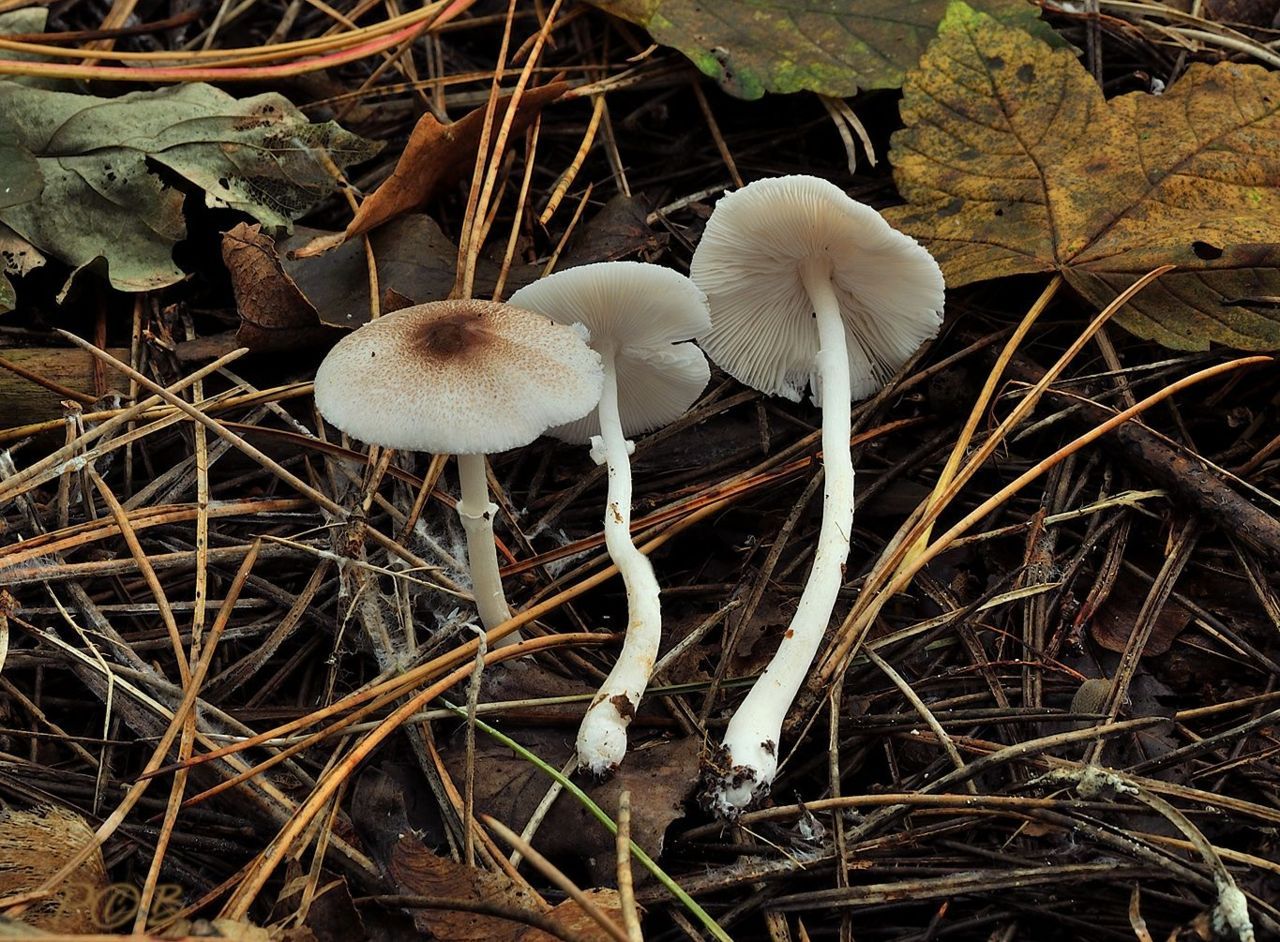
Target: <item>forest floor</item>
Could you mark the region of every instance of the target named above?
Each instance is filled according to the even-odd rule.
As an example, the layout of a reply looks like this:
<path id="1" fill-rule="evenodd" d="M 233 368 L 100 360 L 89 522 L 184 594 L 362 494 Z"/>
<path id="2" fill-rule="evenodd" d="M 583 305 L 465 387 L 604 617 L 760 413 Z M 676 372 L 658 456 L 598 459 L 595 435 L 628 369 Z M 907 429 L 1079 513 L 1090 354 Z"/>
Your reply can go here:
<path id="1" fill-rule="evenodd" d="M 582 448 L 547 439 L 490 459 L 506 588 L 530 657 L 479 641 L 472 624 L 454 465 L 437 456 L 373 451 L 326 426 L 312 405 L 310 379 L 342 325 L 395 301 L 443 298 L 455 283 L 478 142 L 430 140 L 428 199 L 329 256 L 287 253 L 348 225 L 355 205 L 388 177 L 420 116 L 484 115 L 509 21 L 509 93 L 547 16 L 547 3 L 477 4 L 389 51 L 316 72 L 221 85 L 237 97 L 276 91 L 304 113 L 387 147 L 347 166 L 345 182 L 274 245 L 237 213 L 187 191 L 175 283 L 126 293 L 86 271 L 58 303 L 70 267 L 53 262 L 21 278 L 16 309 L 1 320 L 0 465 L 0 809 L 0 933 L 204 935 L 315 940 L 681 938 L 894 940 L 1201 939 L 1242 936 L 1241 905 L 1258 938 L 1280 938 L 1280 391 L 1275 367 L 1228 369 L 1160 400 L 1118 429 L 1094 434 L 1120 410 L 1239 353 L 1173 351 L 1107 322 L 1078 343 L 1100 308 L 1046 273 L 972 284 L 949 291 L 944 328 L 880 393 L 853 406 L 857 504 L 846 578 L 826 640 L 784 732 L 772 800 L 726 824 L 699 804 L 700 779 L 732 711 L 784 632 L 808 571 L 821 512 L 820 411 L 755 392 L 718 370 L 688 415 L 635 445 L 635 535 L 663 585 L 663 654 L 618 775 L 599 785 L 571 772 L 574 734 L 592 692 L 616 657 L 627 604 L 602 543 L 605 475 Z M 754 179 L 789 173 L 817 174 L 877 208 L 901 203 L 887 149 L 900 120 L 894 89 L 850 98 L 856 121 L 813 93 L 735 99 L 636 26 L 575 3 L 562 9 L 529 79 L 532 89 L 563 76 L 569 89 L 523 109 L 495 171 L 487 235 L 469 247 L 476 297 L 524 285 L 549 268 L 626 257 L 685 271 L 717 197 Z M 116 50 L 240 49 L 344 31 L 327 4 L 252 0 L 235 6 L 138 3 L 134 24 L 176 15 L 178 24 L 108 35 Z M 1108 96 L 1172 79 L 1187 63 L 1236 53 L 1207 43 L 1182 52 L 1124 20 L 1058 14 L 1048 21 L 1095 66 Z M 41 32 L 69 32 L 85 52 L 112 4 L 54 2 Z M 904 537 L 958 466 L 964 485 L 934 510 L 928 559 L 913 568 Z M 625 828 L 655 865 L 626 854 L 583 799 L 616 823 L 626 794 Z M 612 930 L 568 898 L 553 871 L 583 890 Z M 361 26 L 400 14 L 388 1 L 360 4 Z M 80 87 L 110 98 L 137 86 L 96 80 Z M 878 161 L 870 165 L 855 132 L 860 121 Z"/>

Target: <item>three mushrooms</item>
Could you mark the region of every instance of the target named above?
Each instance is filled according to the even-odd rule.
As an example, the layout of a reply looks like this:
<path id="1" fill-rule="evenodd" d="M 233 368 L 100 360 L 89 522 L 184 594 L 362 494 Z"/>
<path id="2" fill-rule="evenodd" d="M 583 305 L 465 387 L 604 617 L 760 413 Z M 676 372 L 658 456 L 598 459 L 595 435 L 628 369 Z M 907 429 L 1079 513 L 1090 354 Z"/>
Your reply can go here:
<path id="1" fill-rule="evenodd" d="M 794 616 L 774 657 L 728 724 L 719 771 L 710 777 L 709 803 L 722 816 L 733 817 L 767 793 L 776 773 L 781 726 L 824 637 L 844 575 L 854 508 L 854 477 L 849 445 L 851 400 L 872 395 L 941 324 L 944 289 L 941 271 L 925 249 L 828 181 L 805 175 L 759 180 L 721 199 L 710 217 L 687 278 L 666 268 L 634 262 L 607 262 L 560 271 L 517 291 L 507 304 L 455 299 L 410 307 L 374 320 L 339 341 L 322 364 L 315 380 L 316 405 L 328 421 L 354 438 L 391 448 L 457 454 L 461 496 L 457 508 L 464 526 L 478 612 L 487 630 L 510 618 L 499 578 L 483 455 L 524 445 L 545 432 L 570 443 L 590 444 L 592 459 L 607 466 L 608 486 L 604 520 L 605 544 L 622 577 L 629 610 L 624 649 L 584 717 L 577 740 L 580 767 L 599 777 L 613 771 L 626 753 L 626 729 L 638 707 L 657 657 L 661 631 L 660 587 L 652 566 L 631 540 L 630 437 L 664 426 L 687 411 L 710 379 L 705 354 L 730 375 L 766 394 L 799 400 L 807 386 L 822 410 L 823 514 L 812 567 Z"/>

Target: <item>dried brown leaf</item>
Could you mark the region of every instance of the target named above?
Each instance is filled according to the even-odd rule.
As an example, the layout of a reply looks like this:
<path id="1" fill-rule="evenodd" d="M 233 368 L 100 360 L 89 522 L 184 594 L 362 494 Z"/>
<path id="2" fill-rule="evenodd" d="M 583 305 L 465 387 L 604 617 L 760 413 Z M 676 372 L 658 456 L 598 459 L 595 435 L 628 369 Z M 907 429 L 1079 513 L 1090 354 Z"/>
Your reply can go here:
<path id="1" fill-rule="evenodd" d="M 222 245 L 223 260 L 230 274 L 241 322 L 236 334 L 237 344 L 259 352 L 277 351 L 318 344 L 335 339 L 334 332 L 320 322 L 315 307 L 307 300 L 291 277 L 283 270 L 274 240 L 261 231 L 261 225 L 240 223 L 224 235 Z"/>
<path id="2" fill-rule="evenodd" d="M 572 936 L 585 942 L 605 942 L 610 938 L 595 920 L 583 910 L 575 900 L 568 899 L 554 907 L 549 915 Z M 621 904 L 617 890 L 610 888 L 598 888 L 585 891 L 586 896 L 607 917 L 618 924 L 622 924 Z M 555 937 L 539 928 L 527 927 L 517 937 L 515 942 L 560 942 Z"/>
<path id="3" fill-rule="evenodd" d="M 474 164 L 485 120 L 486 106 L 480 106 L 452 124 L 442 124 L 430 111 L 421 117 L 411 133 L 409 140 L 390 177 L 364 200 L 345 233 L 348 240 L 396 217 L 423 208 L 440 186 L 457 179 Z M 570 86 L 564 82 L 554 82 L 540 87 L 526 90 L 520 98 L 508 142 L 515 142 L 545 105 L 559 98 Z M 494 124 L 499 126 L 510 104 L 511 96 L 503 96 L 494 106 Z"/>
<path id="4" fill-rule="evenodd" d="M 453 287 L 456 271 L 457 247 L 430 217 L 415 213 L 397 217 L 368 235 L 376 263 L 379 292 L 391 290 L 418 303 L 447 298 Z M 350 330 L 367 321 L 370 315 L 368 263 L 363 239 L 345 243 L 320 257 L 293 258 L 291 252 L 322 234 L 318 230 L 296 227 L 294 235 L 279 244 L 282 268 L 316 310 L 322 323 Z M 477 297 L 497 280 L 497 266 L 482 258 L 477 273 Z"/>
<path id="5" fill-rule="evenodd" d="M 394 844 L 388 864 L 388 874 L 406 894 L 455 899 L 481 903 L 488 902 L 537 913 L 544 911 L 530 894 L 503 874 L 479 870 L 434 854 L 412 835 L 405 835 Z M 459 910 L 422 908 L 414 911 L 414 919 L 419 928 L 444 942 L 508 942 L 521 935 L 521 925 L 510 920 Z"/>
<path id="6" fill-rule="evenodd" d="M 670 234 L 653 230 L 647 221 L 648 212 L 640 200 L 618 193 L 608 201 L 570 241 L 560 260 L 559 269 L 595 262 L 637 257 L 641 260 L 653 262 L 662 254 L 670 240 Z"/>
<path id="7" fill-rule="evenodd" d="M 1146 588 L 1132 580 L 1122 579 L 1115 586 L 1105 602 L 1095 614 L 1091 627 L 1094 640 L 1105 649 L 1119 653 L 1124 651 L 1137 624 L 1137 619 L 1147 594 Z M 1156 616 L 1142 656 L 1159 656 L 1168 652 L 1176 638 L 1191 623 L 1192 613 L 1171 598 Z"/>
<path id="8" fill-rule="evenodd" d="M 655 859 L 661 855 L 667 828 L 684 814 L 684 805 L 696 784 L 701 746 L 696 738 L 642 742 L 636 735 L 639 726 L 633 726 L 632 744 L 624 763 L 609 781 L 598 784 L 580 782 L 589 796 L 608 813 L 615 813 L 622 790 L 631 791 L 631 838 Z M 552 783 L 544 773 L 500 744 L 479 738 L 475 758 L 475 812 L 507 821 L 528 821 Z M 581 860 L 597 883 L 612 883 L 616 873 L 615 838 L 578 802 L 564 795 L 553 805 L 533 844 L 549 858 Z M 562 767 L 573 750 L 576 728 L 582 709 L 570 707 L 557 725 L 514 730 L 509 734 L 550 764 Z M 505 700 L 584 692 L 588 688 L 532 667 L 510 672 L 486 696 Z M 444 761 L 457 782 L 465 781 L 467 751 L 457 744 L 443 751 Z M 550 718 L 556 711 L 553 707 L 544 714 Z M 643 870 L 635 878 L 644 879 Z"/>
<path id="9" fill-rule="evenodd" d="M 430 216 L 412 212 L 394 219 L 368 234 L 383 300 L 391 293 L 392 305 L 383 304 L 384 313 L 408 301 L 414 304 L 447 298 L 454 287 L 458 248 Z M 350 330 L 369 318 L 369 284 L 367 255 L 363 240 L 346 242 L 322 255 L 294 256 L 295 250 L 313 243 L 324 243 L 332 234 L 299 226 L 292 237 L 277 244 L 283 270 L 315 309 L 322 323 Z M 561 258 L 559 268 L 626 257 L 656 258 L 668 242 L 668 234 L 655 232 L 645 221 L 645 210 L 637 201 L 621 196 L 612 199 L 582 227 Z M 477 297 L 492 295 L 501 267 L 489 258 L 478 259 L 474 292 Z M 514 264 L 505 282 L 507 294 L 541 276 L 541 264 Z"/>

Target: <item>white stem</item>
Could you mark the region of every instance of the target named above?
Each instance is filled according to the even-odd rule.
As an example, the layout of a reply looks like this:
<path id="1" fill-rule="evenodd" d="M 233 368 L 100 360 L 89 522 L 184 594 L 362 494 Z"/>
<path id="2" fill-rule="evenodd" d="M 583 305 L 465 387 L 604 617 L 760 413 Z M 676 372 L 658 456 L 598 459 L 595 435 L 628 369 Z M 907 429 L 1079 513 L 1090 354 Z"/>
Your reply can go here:
<path id="1" fill-rule="evenodd" d="M 811 571 L 788 630 L 784 634 L 776 654 L 728 724 L 724 740 L 729 768 L 711 796 L 716 810 L 724 816 L 735 816 L 769 788 L 777 771 L 780 732 L 788 711 L 809 670 L 823 638 L 843 580 L 844 566 L 848 553 L 854 506 L 854 475 L 849 444 L 851 425 L 851 393 L 845 330 L 827 266 L 810 264 L 802 270 L 802 277 L 816 315 L 819 344 L 817 371 L 821 384 L 822 434 L 824 469 L 823 516 Z"/>
<path id="2" fill-rule="evenodd" d="M 489 499 L 484 455 L 459 454 L 457 458 L 460 487 L 460 497 L 456 509 L 466 534 L 468 558 L 476 604 L 482 623 L 489 631 L 511 617 L 500 578 L 493 526 L 493 518 L 498 509 Z M 514 643 L 519 640 L 519 632 L 506 636 L 498 645 Z"/>
<path id="3" fill-rule="evenodd" d="M 600 446 L 608 470 L 608 488 L 604 527 L 607 548 L 623 579 L 628 602 L 628 626 L 623 647 L 614 666 L 588 709 L 578 734 L 577 747 L 580 764 L 596 777 L 610 774 L 621 761 L 627 748 L 626 730 L 637 709 L 656 661 L 661 635 L 659 587 L 649 560 L 635 547 L 630 535 L 632 488 L 628 443 L 622 431 L 618 408 L 616 374 L 613 350 L 601 350 L 604 366 L 604 387 L 598 407 Z"/>

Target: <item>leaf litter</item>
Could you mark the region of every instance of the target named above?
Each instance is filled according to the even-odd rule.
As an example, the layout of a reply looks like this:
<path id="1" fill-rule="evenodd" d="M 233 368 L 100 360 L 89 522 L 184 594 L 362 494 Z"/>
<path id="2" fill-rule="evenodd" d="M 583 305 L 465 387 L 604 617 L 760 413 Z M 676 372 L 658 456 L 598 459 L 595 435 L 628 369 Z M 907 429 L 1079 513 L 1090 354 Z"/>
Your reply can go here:
<path id="1" fill-rule="evenodd" d="M 44 252 L 78 269 L 102 261 L 112 287 L 126 291 L 145 291 L 174 283 L 184 276 L 172 257 L 173 246 L 186 236 L 182 191 L 153 169 L 161 166 L 203 191 L 207 206 L 237 209 L 274 228 L 285 229 L 332 190 L 336 182 L 325 161 L 343 166 L 370 158 L 378 147 L 332 124 L 312 124 L 282 96 L 270 93 L 239 100 L 209 85 L 182 85 L 156 91 L 133 92 L 113 99 L 29 87 L 0 79 L 0 126 L 15 143 L 0 153 L 6 171 L 14 172 L 23 198 L 0 208 L 0 221 Z"/>
<path id="2" fill-rule="evenodd" d="M 1280 294 L 1280 95 L 1280 76 L 1255 65 L 1193 63 L 1161 96 L 1136 91 L 1108 100 L 1069 50 L 1055 50 L 1019 30 L 1004 27 L 963 3 L 954 3 L 933 44 L 904 83 L 903 128 L 893 138 L 894 179 L 909 205 L 889 212 L 889 219 L 931 247 L 952 287 L 995 277 L 1054 271 L 1099 308 L 1142 275 L 1164 263 L 1178 268 L 1124 307 L 1116 320 L 1132 332 L 1176 349 L 1203 350 L 1213 342 L 1245 350 L 1271 350 L 1280 345 L 1280 318 L 1271 299 Z"/>
<path id="3" fill-rule="evenodd" d="M 1195 385 L 1092 444 L 1076 448 L 938 553 L 849 649 L 843 620 L 884 578 L 893 549 L 955 454 L 996 443 L 940 519 L 938 532 L 1123 407 L 1201 369 L 1231 363 L 1230 338 L 1176 278 L 1195 276 L 1225 297 L 1226 265 L 1169 234 L 1186 207 L 1173 198 L 1170 219 L 1136 203 L 1152 237 L 1145 244 L 1123 225 L 1036 228 L 1033 202 L 974 229 L 1036 261 L 1015 280 L 992 245 L 939 251 L 952 279 L 946 331 L 885 393 L 854 407 L 859 510 L 845 580 L 824 650 L 828 680 L 793 712 L 772 802 L 727 828 L 693 802 L 698 765 L 789 619 L 808 568 L 817 520 L 817 410 L 761 398 L 719 373 L 686 419 L 636 443 L 636 535 L 661 572 L 667 625 L 659 676 L 637 715 L 630 757 L 610 783 L 575 782 L 615 819 L 630 793 L 632 832 L 726 937 L 974 938 L 1088 938 L 1208 934 L 1226 899 L 1261 936 L 1278 931 L 1276 845 L 1277 493 L 1275 368 L 1255 363 Z M 187 911 L 172 933 L 263 939 L 601 937 L 544 867 L 547 860 L 620 925 L 626 913 L 612 834 L 533 764 L 431 699 L 466 700 L 476 654 L 450 467 L 431 456 L 370 454 L 317 421 L 307 386 L 332 329 L 454 290 L 465 217 L 467 148 L 436 165 L 402 160 L 401 176 L 447 170 L 422 203 L 397 181 L 392 215 L 327 255 L 297 258 L 292 248 L 344 234 L 362 197 L 390 178 L 424 113 L 483 114 L 502 24 L 466 17 L 414 47 L 287 88 L 300 113 L 394 145 L 371 163 L 333 163 L 292 236 L 254 211 L 204 213 L 201 181 L 184 178 L 183 232 L 151 269 L 191 275 L 157 292 L 67 299 L 57 320 L 117 351 L 137 373 L 108 370 L 68 407 L 52 375 L 12 376 L 15 387 L 59 416 L 36 424 L 20 409 L 0 422 L 0 741 L 0 798 L 23 813 L 52 804 L 90 827 L 127 807 L 103 843 L 109 880 L 182 883 Z M 849 102 L 883 154 L 894 130 L 893 170 L 853 170 L 825 107 L 807 95 L 735 101 L 646 45 L 645 33 L 584 7 L 542 52 L 541 67 L 574 85 L 497 160 L 489 239 L 474 258 L 476 296 L 487 296 L 508 264 L 507 291 L 553 267 L 634 257 L 682 269 L 725 182 L 789 171 L 819 173 L 878 207 L 896 203 L 930 241 L 969 210 L 947 215 L 927 161 L 945 153 L 961 189 L 984 166 L 1004 186 L 1034 186 L 1018 151 L 942 122 L 985 148 L 980 159 L 926 134 L 929 93 L 946 90 L 959 61 L 981 78 L 952 98 L 971 119 L 988 120 L 994 86 L 1058 149 L 1040 155 L 1076 219 L 1124 209 L 1138 149 L 1116 149 L 1138 127 L 1200 161 L 1192 129 L 1228 126 L 1222 187 L 1268 164 L 1240 145 L 1221 96 L 1269 87 L 1270 76 L 1195 45 L 1181 65 L 1152 26 L 1049 14 L 1049 23 L 1104 70 L 1108 98 L 1068 53 L 957 6 L 923 62 L 903 43 L 904 103 L 871 94 Z M 585 700 L 614 660 L 626 606 L 598 547 L 602 475 L 579 450 L 546 443 L 490 459 L 507 588 L 517 611 L 532 612 L 525 658 L 488 651 L 476 714 L 553 767 L 564 768 Z M 0 345 L 35 345 L 47 364 L 68 348 L 49 328 L 61 273 L 78 263 L 13 235 L 11 304 Z M 1174 350 L 1157 347 L 1127 310 L 1099 331 L 1012 431 L 998 427 L 1125 280 L 1170 260 L 1182 263 L 1135 298 Z M 190 715 L 193 754 L 236 749 L 175 777 L 139 778 L 183 698 L 181 663 L 212 647 L 215 663 Z M 1231 314 L 1266 319 L 1270 261 L 1247 251 L 1260 223 L 1228 198 L 1202 212 L 1225 258 L 1254 266 Z M 276 29 L 283 9 L 257 5 L 223 27 L 199 18 L 187 33 L 112 35 L 116 49 L 241 46 Z M 698 917 L 639 868 L 632 875 L 645 937 L 679 937 Z M 1044 245 L 1121 238 L 1134 270 L 1101 274 Z M 787 36 L 741 60 L 751 82 L 786 69 Z M 1057 75 L 1092 122 L 1041 119 Z M 515 865 L 488 817 L 522 832 L 546 861 Z M 1083 194 L 1066 172 L 1088 140 L 1108 156 Z M 54 11 L 54 32 L 98 29 L 101 15 L 75 3 Z M 538 21 L 524 13 L 512 20 L 512 48 L 526 62 Z M 1166 83 L 1165 96 L 1131 95 L 1134 62 Z M 281 28 L 290 40 L 314 35 L 330 22 L 306 11 Z M 366 754 L 389 712 L 432 690 Z M 1003 349 L 1040 294 L 1048 310 Z M 307 808 L 320 809 L 296 841 L 282 838 Z M 1190 108 L 1196 128 L 1170 120 L 1171 102 Z M 254 876 L 277 851 L 281 865 L 262 883 Z M 564 203 L 539 223 L 560 183 Z M 144 404 L 154 383 L 177 391 Z M 1058 272 L 1077 292 L 1052 295 Z"/>

